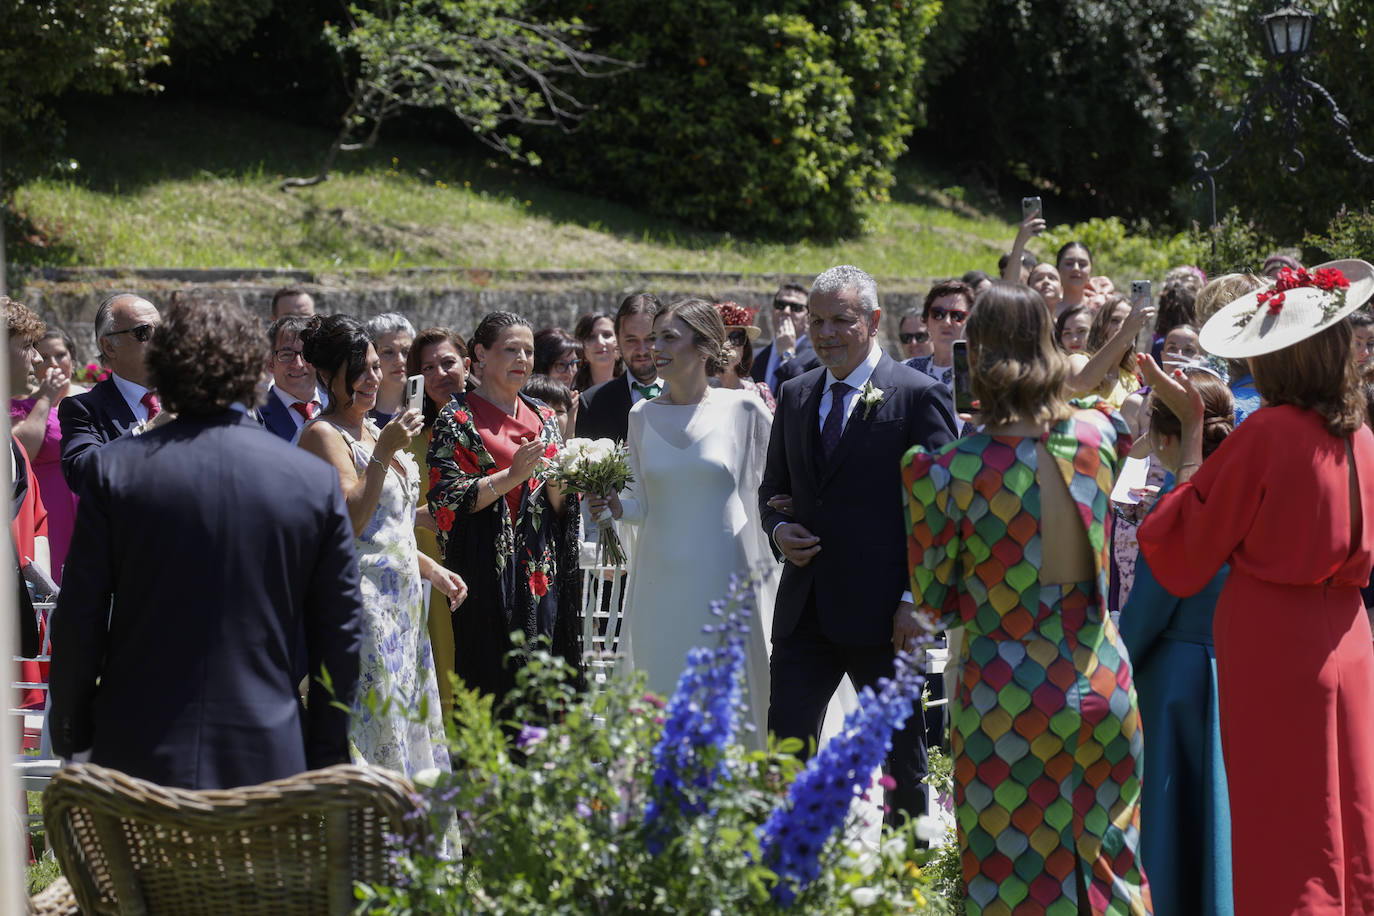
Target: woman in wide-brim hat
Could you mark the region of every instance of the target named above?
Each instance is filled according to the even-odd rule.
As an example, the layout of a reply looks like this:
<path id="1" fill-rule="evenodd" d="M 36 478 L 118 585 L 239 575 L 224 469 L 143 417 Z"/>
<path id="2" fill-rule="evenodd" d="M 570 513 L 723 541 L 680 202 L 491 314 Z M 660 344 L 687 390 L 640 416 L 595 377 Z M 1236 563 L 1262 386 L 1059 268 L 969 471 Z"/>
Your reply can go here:
<path id="1" fill-rule="evenodd" d="M 749 376 L 753 363 L 753 342 L 760 334 L 760 329 L 753 325 L 753 318 L 757 311 L 739 305 L 733 301 L 714 302 L 726 328 L 727 342 L 735 357 L 717 376 L 721 387 L 748 390 L 757 395 L 768 408 L 770 412 L 776 409 L 775 400 L 766 383 L 756 382 Z"/>
<path id="2" fill-rule="evenodd" d="M 1140 362 L 1153 391 L 1182 421 L 1182 453 L 1176 489 L 1163 498 L 1138 531 L 1141 548 L 1160 582 L 1174 594 L 1190 595 L 1204 586 L 1224 563 L 1231 566 L 1214 618 L 1222 742 L 1231 804 L 1235 913 L 1249 915 L 1374 913 L 1374 657 L 1370 627 L 1360 595 L 1374 562 L 1374 437 L 1365 423 L 1364 403 L 1351 352 L 1352 331 L 1345 318 L 1374 294 L 1374 267 L 1352 260 L 1281 272 L 1276 283 L 1242 297 L 1214 314 L 1200 334 L 1207 352 L 1248 363 L 1264 404 L 1203 462 L 1201 454 L 1202 399 L 1181 374 L 1165 375 L 1148 356 Z"/>

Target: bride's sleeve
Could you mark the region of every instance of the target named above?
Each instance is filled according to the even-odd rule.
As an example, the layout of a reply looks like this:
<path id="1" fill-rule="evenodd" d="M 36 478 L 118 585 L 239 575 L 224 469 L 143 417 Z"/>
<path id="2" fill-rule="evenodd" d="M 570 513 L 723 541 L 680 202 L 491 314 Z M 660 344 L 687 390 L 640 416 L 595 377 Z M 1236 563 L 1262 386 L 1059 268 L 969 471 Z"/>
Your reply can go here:
<path id="1" fill-rule="evenodd" d="M 758 536 L 751 562 L 756 563 L 766 559 L 770 567 L 775 563 L 767 536 L 764 532 L 759 517 L 759 489 L 761 485 L 767 456 L 773 417 L 761 400 L 751 396 L 742 402 L 746 415 L 746 422 L 739 424 L 741 440 L 739 444 L 741 465 L 738 470 L 740 485 L 739 494 L 748 514 L 750 528 Z"/>
<path id="2" fill-rule="evenodd" d="M 644 418 L 642 409 L 630 411 L 627 440 L 630 469 L 633 477 L 621 495 L 622 515 L 620 520 L 625 523 L 637 525 L 642 523 L 647 514 L 647 495 L 644 490 L 641 460 L 642 452 Z"/>

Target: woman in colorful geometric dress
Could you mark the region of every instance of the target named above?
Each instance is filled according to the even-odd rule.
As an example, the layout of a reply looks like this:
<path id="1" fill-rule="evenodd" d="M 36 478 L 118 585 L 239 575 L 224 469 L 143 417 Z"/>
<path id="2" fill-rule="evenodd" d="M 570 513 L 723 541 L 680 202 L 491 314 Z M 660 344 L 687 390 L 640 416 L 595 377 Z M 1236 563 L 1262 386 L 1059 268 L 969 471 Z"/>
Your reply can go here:
<path id="1" fill-rule="evenodd" d="M 1203 461 L 1201 396 L 1177 376 L 1165 376 L 1151 360 L 1142 361 L 1153 392 L 1183 422 L 1177 487 L 1161 499 L 1139 530 L 1141 548 L 1161 586 L 1184 597 L 1202 589 L 1224 563 L 1231 568 L 1217 603 L 1213 624 L 1219 693 L 1221 739 L 1231 804 L 1234 912 L 1247 916 L 1374 913 L 1374 648 L 1360 592 L 1374 564 L 1374 436 L 1365 424 L 1365 405 L 1351 353 L 1352 330 L 1343 318 L 1374 294 L 1374 267 L 1362 261 L 1342 261 L 1280 276 L 1277 287 L 1244 295 L 1216 313 L 1202 329 L 1201 342 L 1210 354 L 1247 362 L 1264 403 Z"/>
<path id="2" fill-rule="evenodd" d="M 956 812 L 969 914 L 1149 914 L 1151 901 L 1138 854 L 1142 738 L 1129 660 L 1103 605 L 1106 589 L 1104 530 L 1113 480 L 1131 441 L 1121 416 L 1096 399 L 1069 403 L 1064 393 L 1069 367 L 1054 345 L 1052 318 L 1031 289 L 999 282 L 981 295 L 966 327 L 973 391 L 980 404 L 982 430 L 930 454 L 917 447 L 904 458 L 912 586 L 923 622 L 931 629 L 965 627 L 959 682 L 951 702 L 951 740 L 955 763 Z"/>

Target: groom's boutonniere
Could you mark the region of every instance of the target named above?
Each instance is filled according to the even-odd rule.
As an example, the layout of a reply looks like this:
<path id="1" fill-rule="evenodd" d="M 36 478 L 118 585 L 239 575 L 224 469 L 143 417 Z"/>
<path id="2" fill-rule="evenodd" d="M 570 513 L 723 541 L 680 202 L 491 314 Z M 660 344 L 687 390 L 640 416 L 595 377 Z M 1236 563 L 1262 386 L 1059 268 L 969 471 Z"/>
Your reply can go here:
<path id="1" fill-rule="evenodd" d="M 860 401 L 864 410 L 862 418 L 866 420 L 873 409 L 879 406 L 883 399 L 883 394 L 882 390 L 874 386 L 870 380 L 860 389 Z"/>

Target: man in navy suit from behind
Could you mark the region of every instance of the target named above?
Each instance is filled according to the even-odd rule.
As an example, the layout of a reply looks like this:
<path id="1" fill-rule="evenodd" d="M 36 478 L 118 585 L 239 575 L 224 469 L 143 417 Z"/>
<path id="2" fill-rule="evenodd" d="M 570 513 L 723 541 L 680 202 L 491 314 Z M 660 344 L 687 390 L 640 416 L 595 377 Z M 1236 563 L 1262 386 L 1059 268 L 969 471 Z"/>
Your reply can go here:
<path id="1" fill-rule="evenodd" d="M 109 377 L 95 384 L 89 391 L 62 399 L 57 409 L 62 433 L 60 467 L 71 490 L 78 493 L 92 458 L 102 446 L 141 426 L 159 424 L 171 418 L 163 415 L 157 393 L 151 389 L 145 359 L 148 343 L 161 318 L 155 306 L 147 300 L 130 293 L 117 293 L 105 299 L 96 310 L 94 329 L 100 361 L 112 372 Z"/>
<path id="2" fill-rule="evenodd" d="M 64 758 L 87 759 L 166 786 L 221 788 L 257 783 L 348 760 L 348 711 L 357 688 L 362 605 L 352 528 L 335 471 L 323 461 L 264 432 L 247 414 L 266 362 L 266 341 L 258 322 L 234 303 L 175 303 L 150 341 L 148 367 L 175 421 L 101 446 L 84 470 L 71 554 L 53 623 L 50 718 L 55 752 Z M 301 706 L 293 668 L 302 641 L 310 675 L 308 709 Z"/>
<path id="3" fill-rule="evenodd" d="M 914 603 L 910 593 L 900 460 L 913 445 L 937 448 L 953 439 L 956 421 L 944 389 L 928 376 L 891 359 L 876 342 L 881 316 L 874 279 L 859 268 L 847 265 L 829 269 L 815 280 L 809 298 L 808 331 L 821 365 L 783 384 L 780 390 L 759 494 L 762 523 L 784 565 L 773 615 L 769 730 L 780 736 L 816 741 L 829 699 L 846 673 L 857 688 L 892 675 L 894 651 L 914 646 Z M 896 733 L 886 767 L 897 785 L 886 799 L 895 813 L 924 814 L 925 739 L 919 706 L 904 729 Z"/>

